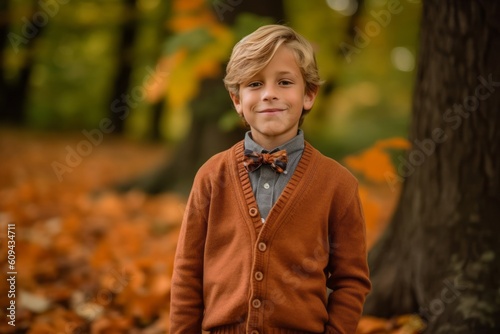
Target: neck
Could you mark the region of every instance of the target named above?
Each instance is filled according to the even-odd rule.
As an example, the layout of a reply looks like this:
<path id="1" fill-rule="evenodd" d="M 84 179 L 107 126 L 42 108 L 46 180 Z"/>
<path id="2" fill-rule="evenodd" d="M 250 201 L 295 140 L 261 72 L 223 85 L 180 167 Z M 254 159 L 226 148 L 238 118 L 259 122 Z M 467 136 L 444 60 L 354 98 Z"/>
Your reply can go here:
<path id="1" fill-rule="evenodd" d="M 258 133 L 251 131 L 251 136 L 254 141 L 263 148 L 270 151 L 285 144 L 295 137 L 298 133 L 298 129 L 294 132 L 286 135 L 276 136 L 263 136 Z"/>

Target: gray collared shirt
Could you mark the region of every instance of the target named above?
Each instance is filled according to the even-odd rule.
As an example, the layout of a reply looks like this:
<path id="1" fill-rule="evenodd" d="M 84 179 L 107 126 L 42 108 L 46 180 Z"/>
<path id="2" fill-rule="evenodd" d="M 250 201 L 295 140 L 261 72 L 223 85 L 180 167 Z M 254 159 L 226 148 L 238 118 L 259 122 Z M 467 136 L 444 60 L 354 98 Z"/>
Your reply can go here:
<path id="1" fill-rule="evenodd" d="M 303 131 L 299 129 L 297 136 L 278 148 L 274 148 L 280 150 L 285 149 L 287 152 L 288 160 L 286 172 L 280 174 L 271 169 L 270 165 L 263 165 L 255 171 L 249 173 L 249 177 L 252 187 L 263 222 L 268 215 L 272 207 L 279 197 L 293 174 L 303 153 L 304 147 L 304 138 Z M 245 136 L 244 144 L 245 148 L 260 153 L 266 150 L 251 139 L 251 133 L 249 130 Z"/>

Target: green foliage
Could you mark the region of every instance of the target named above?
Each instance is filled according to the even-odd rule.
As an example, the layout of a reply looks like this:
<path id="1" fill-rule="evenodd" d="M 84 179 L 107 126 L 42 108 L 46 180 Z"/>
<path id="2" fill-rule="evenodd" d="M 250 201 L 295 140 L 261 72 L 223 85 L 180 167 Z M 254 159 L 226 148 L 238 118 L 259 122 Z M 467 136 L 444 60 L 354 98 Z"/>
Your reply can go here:
<path id="1" fill-rule="evenodd" d="M 260 26 L 274 23 L 272 18 L 267 17 L 263 17 L 250 13 L 241 13 L 237 18 L 235 24 L 232 28 L 233 33 L 235 41 L 238 41 L 247 35 L 256 30 Z"/>
<path id="2" fill-rule="evenodd" d="M 203 47 L 210 43 L 214 43 L 214 38 L 210 34 L 205 28 L 198 28 L 193 30 L 177 34 L 173 36 L 165 43 L 164 52 L 166 54 L 171 54 L 177 51 L 182 48 L 187 49 L 189 53 L 196 53 L 201 51 Z"/>
<path id="3" fill-rule="evenodd" d="M 27 125 L 47 129 L 84 129 L 98 126 L 100 120 L 110 115 L 112 101 L 120 96 L 112 96 L 119 57 L 124 58 L 133 68 L 129 88 L 140 87 L 148 76 L 148 69 L 155 69 L 159 57 L 173 55 L 181 49 L 187 50 L 188 56 L 168 72 L 176 78 L 174 84 L 182 94 L 175 93 L 178 99 L 176 110 L 171 109 L 168 99 L 162 118 L 163 137 L 170 138 L 169 131 L 185 126 L 190 118 L 190 103 L 183 103 L 185 98 L 195 99 L 199 82 L 214 65 L 208 62 L 218 61 L 221 69 L 229 56 L 231 45 L 261 25 L 274 22 L 270 19 L 250 13 L 241 13 L 233 26 L 229 27 L 215 15 L 215 24 L 228 30 L 229 34 L 218 28 L 197 28 L 180 32 L 168 30 L 175 3 L 153 0 L 140 0 L 135 10 L 128 9 L 124 0 L 103 1 L 87 0 L 60 5 L 57 15 L 50 17 L 39 38 L 29 43 L 35 43 L 31 54 L 26 54 L 24 44 L 19 53 L 14 53 L 12 47 L 4 50 L 5 75 L 14 80 L 23 66 L 33 62 L 27 107 Z M 350 18 L 329 7 L 330 1 L 318 1 L 313 4 L 298 0 L 285 0 L 285 11 L 287 19 L 284 23 L 293 27 L 311 41 L 315 47 L 321 75 L 325 82 L 313 111 L 307 116 L 304 126 L 308 139 L 330 156 L 338 158 L 369 146 L 378 139 L 393 137 L 406 137 L 415 71 L 408 62 L 415 62 L 420 5 L 412 1 L 400 1 L 401 10 L 391 15 L 385 25 L 381 23 L 380 14 L 388 10 L 387 1 L 377 0 L 365 1 L 353 26 L 356 34 L 351 37 L 347 32 Z M 126 136 L 147 137 L 154 125 L 152 119 L 153 106 L 142 97 L 134 106 L 126 120 Z M 137 22 L 137 37 L 131 54 L 117 54 L 123 23 L 132 21 Z M 11 31 L 21 33 L 23 16 L 30 19 L 33 14 L 27 1 L 11 2 Z M 231 111 L 222 115 L 217 123 L 226 131 L 240 122 Z M 361 32 L 368 36 L 369 41 L 361 46 L 354 40 Z M 357 49 L 349 56 L 340 48 L 343 42 Z M 221 88 L 217 101 L 222 100 L 225 93 Z M 378 30 L 367 30 L 378 25 Z"/>
<path id="4" fill-rule="evenodd" d="M 311 141 L 326 154 L 338 158 L 372 145 L 378 139 L 394 137 L 406 137 L 409 123 L 415 69 L 406 72 L 395 67 L 393 54 L 396 47 L 403 47 L 416 57 L 417 32 L 419 27 L 420 5 L 402 0 L 395 14 L 388 12 L 388 1 L 365 1 L 360 10 L 359 16 L 353 25 L 355 33 L 353 38 L 347 33 L 350 18 L 330 8 L 326 1 L 314 6 L 298 0 L 287 1 L 287 13 L 291 20 L 290 24 L 309 39 L 315 47 L 320 74 L 326 82 L 314 108 L 305 121 L 304 127 Z M 341 43 L 347 43 L 357 50 L 351 54 L 342 52 Z M 382 12 L 389 13 L 387 21 L 381 23 L 376 19 Z M 365 43 L 359 43 L 363 34 L 367 37 Z M 377 31 L 368 30 L 373 27 L 380 27 Z M 297 16 L 292 13 L 302 13 Z"/>

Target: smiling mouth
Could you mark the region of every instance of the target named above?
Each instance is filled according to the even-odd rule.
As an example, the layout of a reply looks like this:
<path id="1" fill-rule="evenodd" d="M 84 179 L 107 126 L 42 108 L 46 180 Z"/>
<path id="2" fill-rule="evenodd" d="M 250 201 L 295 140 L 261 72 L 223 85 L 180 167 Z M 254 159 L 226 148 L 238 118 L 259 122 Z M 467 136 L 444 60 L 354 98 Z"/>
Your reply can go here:
<path id="1" fill-rule="evenodd" d="M 272 113 L 276 113 L 284 111 L 284 109 L 274 108 L 270 108 L 272 109 L 265 109 L 258 112 L 260 113 L 264 113 L 268 114 Z"/>

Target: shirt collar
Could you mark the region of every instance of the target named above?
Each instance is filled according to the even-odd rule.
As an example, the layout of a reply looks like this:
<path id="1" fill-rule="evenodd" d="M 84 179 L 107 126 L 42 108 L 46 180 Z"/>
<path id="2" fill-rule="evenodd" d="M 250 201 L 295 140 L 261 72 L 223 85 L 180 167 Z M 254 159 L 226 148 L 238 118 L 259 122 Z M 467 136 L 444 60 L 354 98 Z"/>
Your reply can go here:
<path id="1" fill-rule="evenodd" d="M 298 152 L 303 151 L 304 147 L 304 136 L 303 131 L 299 128 L 297 135 L 289 141 L 279 147 L 274 148 L 274 149 L 270 151 L 286 149 L 288 155 Z M 261 151 L 267 151 L 253 140 L 251 136 L 251 131 L 247 131 L 245 135 L 244 143 L 245 149 L 249 149 L 255 152 L 263 153 Z"/>

